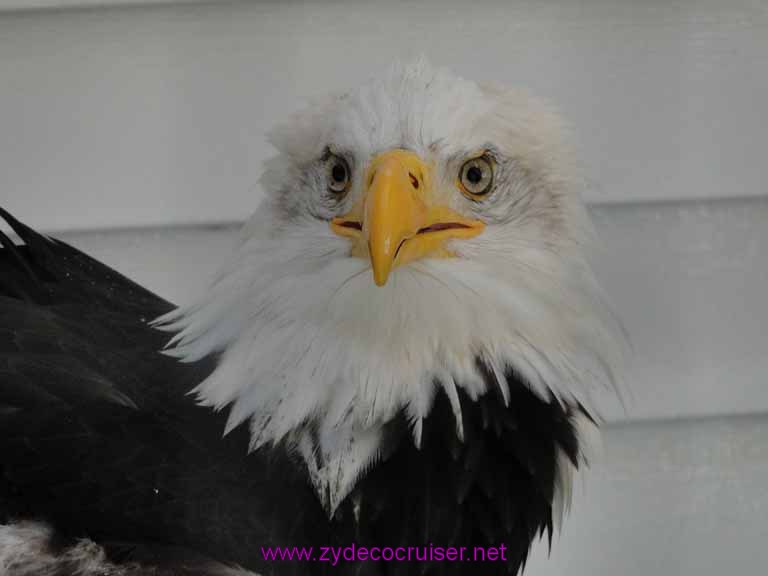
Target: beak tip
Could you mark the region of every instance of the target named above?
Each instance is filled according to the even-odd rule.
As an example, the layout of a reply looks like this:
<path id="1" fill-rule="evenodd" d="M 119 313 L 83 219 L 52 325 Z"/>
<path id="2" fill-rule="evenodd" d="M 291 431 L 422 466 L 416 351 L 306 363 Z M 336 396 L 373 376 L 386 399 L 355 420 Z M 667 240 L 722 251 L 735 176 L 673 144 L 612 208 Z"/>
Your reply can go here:
<path id="1" fill-rule="evenodd" d="M 387 282 L 389 273 L 381 272 L 374 271 L 374 281 L 377 286 L 380 287 L 384 286 Z"/>
<path id="2" fill-rule="evenodd" d="M 378 287 L 384 286 L 387 282 L 392 269 L 391 266 L 386 263 L 378 262 L 375 256 L 372 260 L 372 270 L 374 282 Z"/>

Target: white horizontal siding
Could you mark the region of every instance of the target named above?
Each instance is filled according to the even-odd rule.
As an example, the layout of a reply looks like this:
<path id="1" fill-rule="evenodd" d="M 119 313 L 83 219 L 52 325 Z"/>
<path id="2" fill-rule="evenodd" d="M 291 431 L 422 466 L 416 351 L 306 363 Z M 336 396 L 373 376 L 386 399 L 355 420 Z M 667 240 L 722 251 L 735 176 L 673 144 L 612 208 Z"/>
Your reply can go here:
<path id="1" fill-rule="evenodd" d="M 627 374 L 628 403 L 626 413 L 617 405 L 606 402 L 606 416 L 611 420 L 682 417 L 768 411 L 768 307 L 765 303 L 768 286 L 768 199 L 603 206 L 592 208 L 605 250 L 596 257 L 596 267 L 631 338 L 635 354 Z M 176 303 L 188 301 L 206 285 L 230 248 L 237 227 L 71 233 L 60 236 Z M 37 215 L 20 214 L 33 225 Z"/>
<path id="2" fill-rule="evenodd" d="M 764 574 L 768 563 L 768 416 L 609 426 L 603 431 L 603 457 L 585 476 L 575 492 L 572 513 L 565 523 L 561 537 L 555 536 L 551 556 L 545 544 L 537 545 L 525 576 L 722 576 L 726 574 L 742 576 Z"/>
<path id="3" fill-rule="evenodd" d="M 329 0 L 316 2 L 216 3 L 212 5 L 148 6 L 99 10 L 4 12 L 0 20 L 0 202 L 18 212 L 36 212 L 40 226 L 57 229 L 242 220 L 255 204 L 261 160 L 270 152 L 263 139 L 266 130 L 313 95 L 352 86 L 396 60 L 423 53 L 469 77 L 524 86 L 556 103 L 575 127 L 588 173 L 595 183 L 587 198 L 594 203 L 766 195 L 764 152 L 768 147 L 768 5 L 758 0 L 688 0 L 637 2 L 630 0 L 487 1 L 359 2 Z"/>
<path id="4" fill-rule="evenodd" d="M 141 5 L 168 4 L 186 4 L 206 1 L 204 0 L 0 0 L 0 11 L 23 11 L 45 9 L 97 8 L 105 8 Z M 208 0 L 209 3 L 219 1 L 229 1 L 227 0 Z"/>

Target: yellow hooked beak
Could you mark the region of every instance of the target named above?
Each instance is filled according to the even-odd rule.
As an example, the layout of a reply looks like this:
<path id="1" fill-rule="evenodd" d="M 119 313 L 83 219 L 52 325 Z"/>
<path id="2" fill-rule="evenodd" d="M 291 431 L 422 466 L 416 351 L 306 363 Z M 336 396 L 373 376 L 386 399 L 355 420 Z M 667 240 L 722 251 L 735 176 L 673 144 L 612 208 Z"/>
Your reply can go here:
<path id="1" fill-rule="evenodd" d="M 435 200 L 431 184 L 432 169 L 416 154 L 407 150 L 394 149 L 379 155 L 371 161 L 364 180 L 366 188 L 361 201 L 348 214 L 332 220 L 331 227 L 336 234 L 353 239 L 352 255 L 370 258 L 375 282 L 379 287 L 384 285 L 394 267 L 425 257 L 442 258 L 454 256 L 445 246 L 447 240 L 457 238 L 471 238 L 481 233 L 485 226 L 483 222 L 465 217 Z"/>

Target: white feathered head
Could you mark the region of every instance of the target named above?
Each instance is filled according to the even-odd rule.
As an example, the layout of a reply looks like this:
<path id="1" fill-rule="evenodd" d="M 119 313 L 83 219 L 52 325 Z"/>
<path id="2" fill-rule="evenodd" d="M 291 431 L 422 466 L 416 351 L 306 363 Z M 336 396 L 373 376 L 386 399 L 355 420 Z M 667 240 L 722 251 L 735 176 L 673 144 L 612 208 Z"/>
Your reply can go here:
<path id="1" fill-rule="evenodd" d="M 511 366 L 541 397 L 593 409 L 591 390 L 612 383 L 623 352 L 622 340 L 584 254 L 592 239 L 589 218 L 578 196 L 583 184 L 562 138 L 564 132 L 555 113 L 521 92 L 476 84 L 420 60 L 408 66 L 399 66 L 356 90 L 318 102 L 273 132 L 271 140 L 279 153 L 267 163 L 262 183 L 266 198 L 244 228 L 233 256 L 201 300 L 160 319 L 165 329 L 177 331 L 171 353 L 189 361 L 221 352 L 219 367 L 193 391 L 201 403 L 219 409 L 230 407 L 229 429 L 249 421 L 253 448 L 284 441 L 302 451 L 319 494 L 330 494 L 329 509 L 334 509 L 377 455 L 382 425 L 403 409 L 410 418 L 416 444 L 437 388 L 443 388 L 459 414 L 458 387 L 472 399 L 485 393 L 486 382 L 477 371 L 478 358 L 493 370 L 506 399 L 504 371 Z"/>

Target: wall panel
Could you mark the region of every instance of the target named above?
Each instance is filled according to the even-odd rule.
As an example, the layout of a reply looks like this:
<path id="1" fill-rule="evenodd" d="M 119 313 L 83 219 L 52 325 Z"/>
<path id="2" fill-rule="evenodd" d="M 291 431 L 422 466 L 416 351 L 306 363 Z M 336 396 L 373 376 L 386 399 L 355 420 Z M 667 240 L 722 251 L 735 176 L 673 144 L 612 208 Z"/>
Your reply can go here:
<path id="1" fill-rule="evenodd" d="M 572 123 L 591 184 L 588 200 L 603 203 L 767 195 L 764 156 L 768 143 L 768 3 L 757 1 L 676 0 L 670 1 L 595 0 L 554 2 L 485 0 L 468 5 L 465 1 L 389 2 L 327 0 L 319 2 L 251 2 L 0 13 L 0 202 L 15 210 L 34 211 L 41 225 L 49 229 L 211 222 L 243 220 L 259 195 L 257 184 L 262 160 L 271 152 L 263 137 L 269 127 L 315 95 L 356 85 L 396 60 L 422 53 L 468 77 L 524 86 L 554 102 Z"/>

